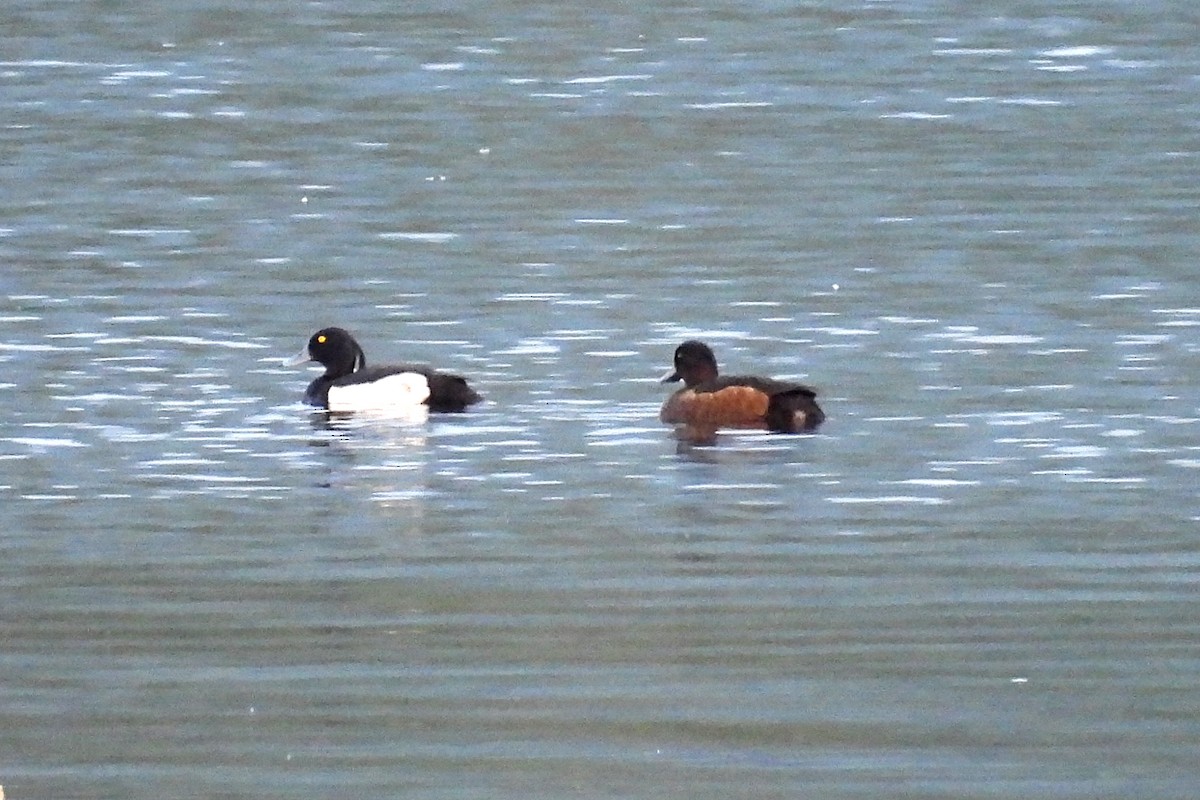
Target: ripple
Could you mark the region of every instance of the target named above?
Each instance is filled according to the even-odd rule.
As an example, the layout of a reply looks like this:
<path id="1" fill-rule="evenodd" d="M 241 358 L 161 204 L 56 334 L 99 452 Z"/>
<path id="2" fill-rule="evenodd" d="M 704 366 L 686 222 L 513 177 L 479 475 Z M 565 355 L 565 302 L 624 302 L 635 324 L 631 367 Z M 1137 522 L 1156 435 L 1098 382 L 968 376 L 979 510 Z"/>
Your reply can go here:
<path id="1" fill-rule="evenodd" d="M 926 121 L 936 121 L 950 119 L 954 116 L 947 113 L 939 113 L 915 111 L 904 111 L 879 114 L 881 119 L 896 119 Z"/>
<path id="2" fill-rule="evenodd" d="M 86 443 L 74 439 L 54 437 L 6 437 L 0 439 L 11 443 L 36 449 L 67 448 L 83 448 L 91 446 Z"/>
<path id="3" fill-rule="evenodd" d="M 692 103 L 685 104 L 686 108 L 698 110 L 728 110 L 751 109 L 768 108 L 776 105 L 772 102 L 766 101 L 714 101 L 716 102 Z"/>
<path id="4" fill-rule="evenodd" d="M 1111 48 L 1100 46 L 1066 46 L 1043 51 L 1040 55 L 1047 58 L 1082 58 L 1093 57 L 1111 54 L 1113 52 Z"/>
<path id="5" fill-rule="evenodd" d="M 37 343 L 25 343 L 6 341 L 0 341 L 0 351 L 17 352 L 43 353 L 66 352 L 87 352 L 89 348 L 83 347 L 66 346 Z"/>
<path id="6" fill-rule="evenodd" d="M 851 497 L 833 497 L 827 498 L 829 502 L 844 505 L 944 505 L 951 503 L 948 499 L 935 497 L 906 495 L 885 495 L 883 496 Z"/>
<path id="7" fill-rule="evenodd" d="M 926 479 L 909 479 L 894 481 L 886 481 L 883 483 L 898 485 L 911 485 L 935 487 L 977 486 L 982 484 L 980 480 L 938 479 L 928 478 Z"/>
<path id="8" fill-rule="evenodd" d="M 999 412 L 986 415 L 986 424 L 994 426 L 1029 426 L 1061 421 L 1064 417 L 1063 413 L 1059 412 L 1030 411 L 1028 412 Z"/>
<path id="9" fill-rule="evenodd" d="M 591 85 L 633 81 L 644 81 L 652 79 L 654 76 L 647 74 L 616 74 L 612 75 L 588 76 L 574 78 L 564 81 L 565 85 L 586 84 Z"/>
<path id="10" fill-rule="evenodd" d="M 1108 448 L 1092 445 L 1067 445 L 1055 447 L 1054 452 L 1041 455 L 1040 458 L 1051 459 L 1068 459 L 1077 458 L 1092 459 L 1104 457 L 1108 452 Z"/>
<path id="11" fill-rule="evenodd" d="M 385 232 L 378 234 L 378 238 L 386 240 L 393 240 L 440 244 L 449 242 L 459 238 L 460 234 L 449 232 Z"/>

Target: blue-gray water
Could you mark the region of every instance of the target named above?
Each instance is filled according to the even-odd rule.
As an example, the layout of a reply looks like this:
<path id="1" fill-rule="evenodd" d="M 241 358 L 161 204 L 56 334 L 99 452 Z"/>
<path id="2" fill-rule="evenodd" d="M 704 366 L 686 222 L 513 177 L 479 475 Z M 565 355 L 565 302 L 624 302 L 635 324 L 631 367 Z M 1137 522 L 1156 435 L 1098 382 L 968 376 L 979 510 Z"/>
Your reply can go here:
<path id="1" fill-rule="evenodd" d="M 601 798 L 1190 798 L 1200 782 L 1200 272 L 1200 57 L 1197 13 L 1184 2 L 467 3 L 315 2 L 21 2 L 0 9 L 0 492 L 0 778 L 9 798 Z M 357 331 L 371 361 L 422 360 L 467 374 L 488 402 L 468 415 L 415 424 L 318 425 L 298 401 L 311 372 L 278 366 L 325 323 Z M 681 447 L 655 419 L 673 347 L 689 336 L 710 340 L 727 368 L 800 379 L 820 387 L 829 422 L 818 436 L 723 435 L 714 447 Z"/>

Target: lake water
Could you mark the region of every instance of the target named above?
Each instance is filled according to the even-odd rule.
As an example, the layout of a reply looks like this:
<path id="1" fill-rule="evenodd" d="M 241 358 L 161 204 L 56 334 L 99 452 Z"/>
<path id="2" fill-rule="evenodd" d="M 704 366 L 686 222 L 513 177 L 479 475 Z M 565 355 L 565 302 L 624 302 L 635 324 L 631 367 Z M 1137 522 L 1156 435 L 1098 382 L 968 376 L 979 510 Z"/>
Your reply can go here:
<path id="1" fill-rule="evenodd" d="M 878 2 L 601 4 L 318 2 L 18 3 L 0 9 L 0 369 L 0 677 L 0 778 L 9 798 L 1032 798 L 1188 798 L 1200 783 L 1200 183 L 1200 18 L 1187 2 Z M 488 401 L 468 414 L 412 424 L 361 421 L 328 427 L 298 402 L 313 371 L 279 365 L 327 323 L 355 330 L 372 362 L 424 361 L 467 375 Z M 709 340 L 727 369 L 799 379 L 819 387 L 829 421 L 817 436 L 723 435 L 710 447 L 678 443 L 656 419 L 673 347 L 691 336 Z"/>

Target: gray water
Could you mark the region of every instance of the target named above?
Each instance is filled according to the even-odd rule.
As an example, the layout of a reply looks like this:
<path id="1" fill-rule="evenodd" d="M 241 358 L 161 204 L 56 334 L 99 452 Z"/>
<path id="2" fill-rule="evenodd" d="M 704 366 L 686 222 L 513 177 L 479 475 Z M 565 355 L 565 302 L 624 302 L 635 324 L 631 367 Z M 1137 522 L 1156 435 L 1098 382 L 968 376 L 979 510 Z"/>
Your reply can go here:
<path id="1" fill-rule="evenodd" d="M 64 3 L 19 1 L 0 9 L 0 397 L 0 778 L 9 798 L 732 798 L 1195 798 L 1200 777 L 1200 444 L 1199 15 L 1184 2 L 440 3 Z M 424 361 L 465 374 L 488 400 L 473 412 L 417 424 L 359 422 L 327 427 L 298 402 L 313 371 L 279 366 L 324 324 L 354 329 L 372 361 Z M 673 347 L 690 336 L 709 340 L 728 369 L 799 379 L 819 387 L 829 423 L 814 437 L 724 434 L 711 447 L 680 444 L 656 420 Z"/>

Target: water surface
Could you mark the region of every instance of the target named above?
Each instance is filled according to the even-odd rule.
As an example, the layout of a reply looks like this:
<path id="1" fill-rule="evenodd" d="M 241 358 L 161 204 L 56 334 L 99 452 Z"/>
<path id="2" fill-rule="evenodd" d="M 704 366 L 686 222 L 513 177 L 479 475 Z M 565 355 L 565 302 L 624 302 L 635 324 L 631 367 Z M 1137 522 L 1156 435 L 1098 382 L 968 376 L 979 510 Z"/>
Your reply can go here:
<path id="1" fill-rule="evenodd" d="M 183 0 L 161 7 L 19 3 L 0 12 L 3 191 L 0 201 L 0 387 L 8 401 L 1 431 L 0 781 L 10 797 L 426 797 L 1194 797 L 1200 739 L 1198 352 L 1195 20 L 1177 4 L 932 4 L 920 2 L 628 6 L 339 3 L 231 5 Z M 279 363 L 326 323 L 357 331 L 371 361 L 426 361 L 467 375 L 488 400 L 474 411 L 421 424 L 325 423 L 298 403 L 310 374 Z M 814 383 L 830 419 L 817 436 L 722 435 L 714 446 L 680 444 L 656 420 L 673 347 L 692 336 L 712 342 L 724 366 Z"/>

